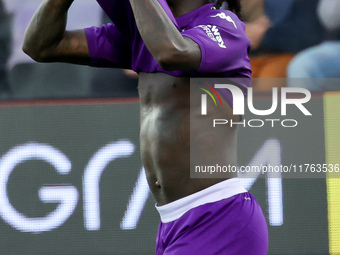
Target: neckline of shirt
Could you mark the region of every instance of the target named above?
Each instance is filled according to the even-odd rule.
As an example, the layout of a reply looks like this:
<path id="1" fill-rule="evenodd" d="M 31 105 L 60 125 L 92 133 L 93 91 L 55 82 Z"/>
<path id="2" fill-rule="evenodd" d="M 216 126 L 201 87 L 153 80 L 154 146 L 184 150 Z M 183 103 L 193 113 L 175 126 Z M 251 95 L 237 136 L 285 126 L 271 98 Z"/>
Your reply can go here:
<path id="1" fill-rule="evenodd" d="M 213 3 L 208 3 L 210 4 L 206 4 L 192 11 L 180 16 L 176 18 L 175 17 L 178 26 L 181 28 L 184 28 L 186 25 L 190 23 L 190 21 L 200 13 L 210 9 L 216 4 Z"/>

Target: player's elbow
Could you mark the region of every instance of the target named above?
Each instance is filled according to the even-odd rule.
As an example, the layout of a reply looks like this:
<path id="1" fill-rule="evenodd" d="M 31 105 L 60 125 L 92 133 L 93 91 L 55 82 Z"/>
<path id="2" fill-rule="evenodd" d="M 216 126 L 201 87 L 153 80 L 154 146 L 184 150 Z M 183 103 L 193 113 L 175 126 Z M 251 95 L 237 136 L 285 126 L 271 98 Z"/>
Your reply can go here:
<path id="1" fill-rule="evenodd" d="M 161 68 L 166 71 L 174 71 L 179 69 L 178 66 L 179 65 L 177 62 L 176 58 L 176 54 L 169 52 L 163 52 L 163 53 L 159 55 L 156 59 Z"/>
<path id="2" fill-rule="evenodd" d="M 22 46 L 22 48 L 23 52 L 33 59 L 34 61 L 39 62 L 48 62 L 48 57 L 49 57 L 46 50 L 42 49 L 35 44 L 31 43 L 30 42 L 25 40 Z"/>
<path id="3" fill-rule="evenodd" d="M 165 71 L 174 71 L 179 70 L 179 67 L 178 69 L 177 64 L 170 61 L 166 59 L 162 59 L 158 61 L 159 64 L 161 68 Z"/>
<path id="4" fill-rule="evenodd" d="M 24 44 L 22 48 L 23 52 L 33 59 L 34 61 L 39 62 L 47 62 L 47 60 L 40 51 L 28 46 Z"/>
<path id="5" fill-rule="evenodd" d="M 180 49 L 173 47 L 162 51 L 156 58 L 157 61 L 163 70 L 168 71 L 172 71 L 187 70 L 189 66 L 189 65 L 186 64 L 186 60 L 188 59 L 188 51 L 184 49 Z"/>

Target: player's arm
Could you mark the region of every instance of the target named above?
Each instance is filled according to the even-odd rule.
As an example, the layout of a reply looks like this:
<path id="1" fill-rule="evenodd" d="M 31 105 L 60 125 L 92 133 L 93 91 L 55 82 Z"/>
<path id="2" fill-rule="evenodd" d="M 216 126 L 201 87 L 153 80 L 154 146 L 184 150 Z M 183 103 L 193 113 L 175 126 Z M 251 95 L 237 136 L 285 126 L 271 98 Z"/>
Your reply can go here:
<path id="1" fill-rule="evenodd" d="M 73 1 L 74 0 L 44 0 L 34 15 L 26 31 L 23 46 L 23 51 L 35 60 L 39 62 L 66 62 L 80 64 L 90 64 L 90 59 L 85 30 L 73 31 L 66 31 L 67 13 Z"/>
<path id="2" fill-rule="evenodd" d="M 201 59 L 201 52 L 199 46 L 194 41 L 187 37 L 182 36 L 181 34 L 168 16 L 157 0 L 130 0 L 136 21 L 138 29 L 148 49 L 163 69 L 169 71 L 177 70 L 194 71 L 199 68 Z"/>

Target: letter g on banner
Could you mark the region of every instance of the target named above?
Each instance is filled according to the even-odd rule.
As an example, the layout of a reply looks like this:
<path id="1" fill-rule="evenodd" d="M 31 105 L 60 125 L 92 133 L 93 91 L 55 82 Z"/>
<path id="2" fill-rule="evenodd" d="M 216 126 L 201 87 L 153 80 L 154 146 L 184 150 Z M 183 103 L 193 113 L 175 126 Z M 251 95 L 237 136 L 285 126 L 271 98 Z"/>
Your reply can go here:
<path id="1" fill-rule="evenodd" d="M 39 189 L 39 198 L 45 203 L 59 203 L 56 209 L 45 217 L 29 218 L 16 210 L 10 202 L 7 192 L 8 181 L 11 174 L 17 165 L 25 161 L 34 159 L 42 160 L 52 165 L 59 174 L 68 174 L 71 170 L 71 162 L 64 154 L 50 145 L 34 143 L 28 143 L 14 147 L 0 159 L 0 217 L 14 228 L 23 232 L 31 232 L 36 233 L 48 231 L 59 227 L 71 216 L 77 205 L 78 199 L 78 190 L 73 186 L 46 186 Z"/>

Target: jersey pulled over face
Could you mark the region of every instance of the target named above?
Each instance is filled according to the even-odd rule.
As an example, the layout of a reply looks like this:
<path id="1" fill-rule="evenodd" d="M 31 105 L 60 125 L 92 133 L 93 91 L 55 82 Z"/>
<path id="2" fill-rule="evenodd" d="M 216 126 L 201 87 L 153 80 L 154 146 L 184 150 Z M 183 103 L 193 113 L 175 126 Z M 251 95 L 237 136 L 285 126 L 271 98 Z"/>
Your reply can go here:
<path id="1" fill-rule="evenodd" d="M 102 67 L 109 67 L 128 68 L 138 72 L 152 73 L 161 72 L 176 76 L 203 77 L 251 77 L 251 72 L 248 54 L 250 44 L 248 39 L 245 34 L 245 25 L 233 12 L 226 10 L 215 10 L 212 4 L 207 4 L 195 10 L 176 18 L 173 15 L 166 1 L 167 0 L 158 0 L 165 11 L 183 36 L 190 38 L 198 44 L 202 53 L 201 63 L 198 70 L 194 72 L 174 71 L 164 71 L 159 65 L 155 59 L 148 50 L 138 31 L 130 4 L 128 0 L 97 0 L 100 5 L 112 21 L 112 23 L 98 27 L 87 28 L 86 32 L 91 60 L 93 66 Z"/>

